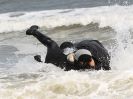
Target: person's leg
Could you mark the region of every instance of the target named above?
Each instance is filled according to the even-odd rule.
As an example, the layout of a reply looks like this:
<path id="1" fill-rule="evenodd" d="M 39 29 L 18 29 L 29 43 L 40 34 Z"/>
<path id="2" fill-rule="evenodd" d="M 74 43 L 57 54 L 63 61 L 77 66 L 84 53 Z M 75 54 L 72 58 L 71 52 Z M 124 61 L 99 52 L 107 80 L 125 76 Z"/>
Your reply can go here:
<path id="1" fill-rule="evenodd" d="M 31 26 L 26 32 L 26 35 L 32 35 L 38 39 L 41 43 L 48 47 L 50 47 L 53 43 L 56 44 L 56 42 L 52 40 L 52 39 L 45 35 L 39 32 L 38 29 L 39 27 L 35 25 Z"/>

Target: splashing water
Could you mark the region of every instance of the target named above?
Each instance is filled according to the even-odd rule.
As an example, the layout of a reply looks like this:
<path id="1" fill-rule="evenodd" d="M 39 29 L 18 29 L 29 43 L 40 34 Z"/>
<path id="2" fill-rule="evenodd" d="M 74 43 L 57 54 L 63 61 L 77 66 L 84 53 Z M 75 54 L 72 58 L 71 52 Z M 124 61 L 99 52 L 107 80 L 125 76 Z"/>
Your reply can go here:
<path id="1" fill-rule="evenodd" d="M 109 6 L 90 8 L 73 9 L 61 10 L 41 11 L 37 12 L 18 12 L 3 14 L 0 15 L 0 23 L 1 31 L 0 41 L 1 49 L 4 44 L 4 50 L 0 51 L 5 57 L 0 57 L 6 60 L 6 64 L 2 61 L 5 66 L 1 65 L 0 68 L 0 98 L 3 99 L 128 99 L 133 99 L 133 76 L 132 69 L 133 61 L 132 63 L 133 55 L 132 35 L 133 25 L 133 9 L 132 11 L 133 6 Z M 51 37 L 60 43 L 65 40 L 79 40 L 79 38 L 83 39 L 96 38 L 104 43 L 106 42 L 105 46 L 109 51 L 111 55 L 111 64 L 112 70 L 110 71 L 73 71 L 69 71 L 67 72 L 51 64 L 40 63 L 34 62 L 33 56 L 37 54 L 46 55 L 46 47 L 42 46 L 35 38 L 31 37 L 27 37 L 24 30 L 34 23 L 42 27 L 41 31 L 45 33 L 43 30 L 47 31 L 47 35 Z M 111 45 L 111 47 L 107 46 Z M 10 54 L 12 57 L 10 58 Z M 12 56 L 14 59 L 13 61 Z"/>

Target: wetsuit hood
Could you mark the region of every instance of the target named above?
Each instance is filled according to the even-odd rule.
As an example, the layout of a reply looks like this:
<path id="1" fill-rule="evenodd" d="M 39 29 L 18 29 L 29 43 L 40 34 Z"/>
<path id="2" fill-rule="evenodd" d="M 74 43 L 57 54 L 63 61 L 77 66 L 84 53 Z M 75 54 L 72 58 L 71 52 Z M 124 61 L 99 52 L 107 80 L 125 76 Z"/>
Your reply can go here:
<path id="1" fill-rule="evenodd" d="M 71 42 L 63 42 L 60 46 L 60 48 L 63 52 L 66 56 L 67 55 L 74 52 L 75 50 L 74 44 Z"/>

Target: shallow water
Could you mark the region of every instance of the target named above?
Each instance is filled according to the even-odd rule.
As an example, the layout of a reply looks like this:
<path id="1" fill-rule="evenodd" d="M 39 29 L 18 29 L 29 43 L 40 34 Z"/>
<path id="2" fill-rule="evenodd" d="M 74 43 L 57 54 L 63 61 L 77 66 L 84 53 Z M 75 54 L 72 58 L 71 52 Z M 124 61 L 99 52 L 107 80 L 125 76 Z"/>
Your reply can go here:
<path id="1" fill-rule="evenodd" d="M 116 5 L 114 6 L 105 6 L 90 8 L 81 8 L 53 10 L 36 11 L 28 12 L 14 12 L 10 13 L 0 14 L 0 71 L 0 99 L 89 99 L 128 99 L 133 99 L 133 80 L 132 68 L 133 62 L 133 50 L 132 40 L 133 28 L 133 6 L 122 6 Z M 96 71 L 69 71 L 67 72 L 51 64 L 37 63 L 33 58 L 34 55 L 38 54 L 42 55 L 42 59 L 45 60 L 46 51 L 46 47 L 45 47 L 33 37 L 25 35 L 25 30 L 34 24 L 39 25 L 40 27 L 40 31 L 47 35 L 57 42 L 60 45 L 64 41 L 71 41 L 75 42 L 87 39 L 96 39 L 103 43 L 103 44 L 108 50 L 111 56 L 111 63 L 112 71 L 102 71 L 104 70 Z"/>

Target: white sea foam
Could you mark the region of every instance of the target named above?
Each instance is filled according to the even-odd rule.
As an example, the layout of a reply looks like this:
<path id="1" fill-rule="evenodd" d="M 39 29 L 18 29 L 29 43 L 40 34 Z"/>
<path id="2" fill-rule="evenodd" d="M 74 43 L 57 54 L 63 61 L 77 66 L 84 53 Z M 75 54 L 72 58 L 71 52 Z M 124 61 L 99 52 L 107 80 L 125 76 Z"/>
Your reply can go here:
<path id="1" fill-rule="evenodd" d="M 133 28 L 133 6 L 119 6 L 115 5 L 117 6 L 107 6 L 91 8 L 79 8 L 75 9 L 57 10 L 52 10 L 33 12 L 15 12 L 3 14 L 0 14 L 0 28 L 1 26 L 0 32 L 18 31 L 27 29 L 28 28 L 32 25 L 35 24 L 41 26 L 39 27 L 52 28 L 62 26 L 67 26 L 75 24 L 87 25 L 91 23 L 99 23 L 99 26 L 102 27 L 110 26 L 111 27 L 118 30 L 122 28 L 125 29 Z"/>
<path id="2" fill-rule="evenodd" d="M 1 83 L 0 96 L 3 99 L 12 99 L 10 98 L 16 99 L 20 99 L 18 98 L 25 99 L 43 99 L 41 98 L 50 99 L 97 99 L 126 99 L 127 97 L 130 99 L 132 99 L 133 85 L 132 87 L 133 76 L 132 72 L 127 71 L 127 72 L 120 71 L 114 72 L 116 71 L 109 72 L 105 72 L 101 71 L 97 72 L 87 72 L 89 71 L 84 72 L 70 71 L 68 72 L 54 71 L 50 70 L 52 71 L 47 73 L 46 72 L 42 73 L 45 75 L 42 77 L 37 78 L 30 76 L 30 79 L 25 80 L 21 80 L 18 82 L 5 82 L 5 84 L 3 86 Z M 24 75 L 20 76 L 17 77 L 22 77 L 19 79 L 23 79 Z"/>
<path id="3" fill-rule="evenodd" d="M 1 33 L 9 31 L 19 31 L 24 30 L 30 26 L 34 24 L 47 28 L 52 28 L 65 25 L 66 26 L 77 24 L 86 25 L 91 23 L 91 22 L 95 23 L 99 23 L 99 27 L 104 27 L 109 26 L 113 28 L 117 32 L 113 39 L 116 41 L 116 44 L 112 45 L 112 49 L 108 49 L 111 53 L 111 64 L 112 70 L 110 71 L 69 71 L 65 71 L 51 64 L 39 63 L 35 62 L 33 58 L 33 54 L 39 53 L 43 52 L 42 46 L 38 46 L 39 49 L 37 51 L 37 45 L 34 45 L 33 38 L 17 38 L 5 40 L 0 44 L 10 45 L 14 46 L 19 50 L 15 52 L 16 57 L 18 55 L 24 54 L 28 55 L 23 58 L 19 59 L 18 63 L 13 67 L 7 70 L 15 75 L 11 75 L 6 73 L 0 75 L 0 98 L 3 99 L 128 99 L 133 99 L 133 68 L 132 69 L 133 63 L 133 48 L 131 35 L 133 27 L 133 6 L 109 6 L 107 7 L 83 8 L 79 9 L 57 10 L 46 11 L 34 12 L 21 12 L 23 13 L 18 12 L 3 14 L 0 15 L 0 21 Z M 37 74 L 41 75 L 36 77 Z M 32 71 L 33 75 L 31 73 Z"/>

